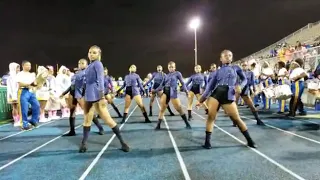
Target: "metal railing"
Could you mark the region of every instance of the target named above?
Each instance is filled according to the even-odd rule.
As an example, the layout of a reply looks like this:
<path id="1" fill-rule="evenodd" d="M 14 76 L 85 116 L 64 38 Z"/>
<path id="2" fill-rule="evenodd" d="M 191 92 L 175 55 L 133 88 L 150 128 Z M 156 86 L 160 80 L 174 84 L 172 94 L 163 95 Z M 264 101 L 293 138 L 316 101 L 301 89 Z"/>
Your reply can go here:
<path id="1" fill-rule="evenodd" d="M 288 39 L 300 33 L 306 29 L 308 29 L 312 28 L 312 27 L 317 25 L 320 24 L 320 21 L 314 23 L 310 23 L 296 31 L 289 35 L 285 37 L 271 45 L 259 51 L 248 56 L 244 58 L 240 59 L 240 61 L 256 55 L 257 54 L 264 52 L 267 52 L 265 51 L 270 50 L 278 45 L 278 44 L 286 42 Z"/>
<path id="2" fill-rule="evenodd" d="M 304 69 L 307 71 L 312 70 L 312 71 L 316 68 L 319 63 L 320 59 L 320 46 L 318 46 L 316 47 L 310 48 L 303 52 L 301 51 L 297 51 L 292 54 L 292 59 L 288 59 L 291 60 L 293 60 L 297 58 L 300 58 L 304 60 Z M 279 57 L 270 57 L 272 58 L 258 59 L 255 61 L 260 64 L 261 64 L 266 61 L 267 62 L 269 63 L 271 67 L 274 67 L 275 65 L 280 59 Z"/>

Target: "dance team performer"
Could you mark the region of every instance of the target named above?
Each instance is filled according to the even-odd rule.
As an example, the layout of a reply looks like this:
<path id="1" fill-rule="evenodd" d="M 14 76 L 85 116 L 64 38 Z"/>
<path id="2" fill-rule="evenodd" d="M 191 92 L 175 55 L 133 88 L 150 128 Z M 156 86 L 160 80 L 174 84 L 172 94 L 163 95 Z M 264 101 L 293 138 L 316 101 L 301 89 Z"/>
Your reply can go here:
<path id="1" fill-rule="evenodd" d="M 206 135 L 205 142 L 203 147 L 207 149 L 211 149 L 211 136 L 216 118 L 218 108 L 220 105 L 236 124 L 239 128 L 248 142 L 248 146 L 255 148 L 256 146 L 254 142 L 251 138 L 245 123 L 241 119 L 235 102 L 235 89 L 238 75 L 242 81 L 240 85 L 242 89 L 246 86 L 247 80 L 241 68 L 235 65 L 231 65 L 233 55 L 230 50 L 225 50 L 221 52 L 221 57 L 220 59 L 222 64 L 221 68 L 216 71 L 213 75 L 205 91 L 201 97 L 197 107 L 200 107 L 207 98 L 207 103 L 209 111 L 206 123 Z M 208 98 L 209 94 L 211 96 Z"/>
<path id="2" fill-rule="evenodd" d="M 257 125 L 265 125 L 261 120 L 258 114 L 258 110 L 255 107 L 251 98 L 250 94 L 254 94 L 255 92 L 255 88 L 254 84 L 255 80 L 254 74 L 249 68 L 247 63 L 245 62 L 243 63 L 242 64 L 242 68 L 246 78 L 247 82 L 247 84 L 242 88 L 240 93 L 236 93 L 236 97 L 237 96 L 240 96 L 248 106 L 249 107 L 257 122 Z M 235 98 L 238 99 L 237 97 Z"/>
<path id="3" fill-rule="evenodd" d="M 188 91 L 183 80 L 182 75 L 179 71 L 176 71 L 176 64 L 172 61 L 171 60 L 168 64 L 168 68 L 169 72 L 163 82 L 155 91 L 158 91 L 163 88 L 163 93 L 161 97 L 160 98 L 160 110 L 158 118 L 158 122 L 155 130 L 159 130 L 164 117 L 164 113 L 168 106 L 168 103 L 171 101 L 175 109 L 177 110 L 184 121 L 186 125 L 186 128 L 191 129 L 191 127 L 183 110 L 181 106 L 181 103 L 178 97 L 178 92 L 177 88 L 178 84 L 178 80 L 181 83 L 182 87 L 182 91 L 185 91 L 188 96 Z"/>
<path id="4" fill-rule="evenodd" d="M 156 96 L 157 94 L 160 98 L 163 93 L 163 89 L 155 90 L 162 84 L 166 77 L 166 75 L 163 71 L 163 67 L 160 65 L 158 65 L 157 68 L 157 72 L 152 73 L 152 77 L 149 79 L 150 80 L 143 85 L 145 86 L 151 82 L 152 81 L 154 81 L 154 83 L 151 90 L 150 104 L 149 107 L 149 116 L 152 116 L 153 114 L 152 108 Z M 174 114 L 171 109 L 169 105 L 168 104 L 167 110 L 169 111 L 170 115 L 170 116 L 174 116 Z"/>
<path id="5" fill-rule="evenodd" d="M 207 77 L 205 76 L 201 73 L 201 67 L 200 65 L 196 65 L 194 68 L 195 74 L 194 74 L 190 77 L 186 83 L 186 87 L 187 87 L 189 91 L 188 95 L 188 104 L 187 108 L 188 112 L 188 119 L 189 121 L 192 120 L 192 108 L 194 96 L 196 96 L 198 102 L 201 96 L 201 95 L 207 84 Z M 206 104 L 204 103 L 206 114 L 208 113 L 208 108 Z M 189 85 L 191 84 L 191 86 L 189 89 Z"/>
<path id="6" fill-rule="evenodd" d="M 111 117 L 106 106 L 105 100 L 104 85 L 104 70 L 103 66 L 101 62 L 101 48 L 97 46 L 93 46 L 89 48 L 88 56 L 90 63 L 85 71 L 85 83 L 86 81 L 84 95 L 85 100 L 84 107 L 84 111 L 83 134 L 83 138 L 80 147 L 79 152 L 82 153 L 87 151 L 87 141 L 91 127 L 91 122 L 93 118 L 95 110 L 99 115 L 112 130 L 121 143 L 121 148 L 124 152 L 128 152 L 130 148 L 124 141 L 121 135 L 120 130 L 117 124 Z"/>
<path id="7" fill-rule="evenodd" d="M 104 83 L 105 93 L 105 97 L 108 103 L 109 104 L 111 105 L 118 115 L 118 117 L 122 117 L 122 116 L 119 110 L 115 104 L 114 105 L 113 96 L 114 89 L 111 77 L 108 74 L 108 70 L 105 66 L 104 71 Z"/>
<path id="8" fill-rule="evenodd" d="M 118 95 L 123 88 L 127 88 L 125 90 L 125 106 L 123 116 L 121 123 L 122 124 L 124 123 L 127 117 L 128 113 L 131 103 L 132 99 L 134 99 L 136 103 L 139 107 L 140 108 L 145 119 L 145 123 L 151 123 L 146 112 L 146 110 L 143 104 L 142 98 L 140 94 L 140 91 L 144 92 L 144 89 L 142 85 L 142 82 L 140 77 L 136 72 L 137 69 L 135 65 L 131 65 L 129 69 L 129 74 L 125 76 L 124 84 L 123 85 L 117 92 Z"/>
<path id="9" fill-rule="evenodd" d="M 71 80 L 71 85 L 66 91 L 62 93 L 61 97 L 63 97 L 67 94 L 69 93 L 69 95 L 67 99 L 68 105 L 70 109 L 69 121 L 70 129 L 69 133 L 64 135 L 65 136 L 74 136 L 76 135 L 75 130 L 75 111 L 78 104 L 79 104 L 80 108 L 84 110 L 85 103 L 83 95 L 84 93 L 84 89 L 83 89 L 85 81 L 84 79 L 85 75 L 85 71 L 88 65 L 88 63 L 86 59 L 80 59 L 78 62 L 78 70 Z M 104 134 L 104 130 L 102 126 L 99 122 L 97 117 L 95 116 L 94 115 L 92 120 L 99 130 L 99 134 L 102 135 Z"/>

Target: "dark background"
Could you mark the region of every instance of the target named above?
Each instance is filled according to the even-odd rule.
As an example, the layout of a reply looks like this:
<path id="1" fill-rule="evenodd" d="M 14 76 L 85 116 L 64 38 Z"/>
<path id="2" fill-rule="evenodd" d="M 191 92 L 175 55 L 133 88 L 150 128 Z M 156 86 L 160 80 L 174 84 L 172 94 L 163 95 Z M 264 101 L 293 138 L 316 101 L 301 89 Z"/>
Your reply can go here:
<path id="1" fill-rule="evenodd" d="M 189 20 L 194 16 L 201 17 L 201 26 L 198 31 L 198 62 L 205 70 L 213 62 L 218 63 L 220 51 L 227 48 L 234 52 L 235 59 L 240 59 L 265 47 L 277 41 L 304 26 L 308 23 L 312 23 L 320 20 L 320 0 L 171 0 L 134 0 L 130 1 L 118 0 L 53 0 L 49 1 L 21 0 L 1 0 L 0 5 L 0 50 L 2 57 L 0 69 L 1 75 L 8 70 L 8 64 L 13 61 L 19 63 L 25 59 L 30 60 L 34 65 L 63 64 L 70 68 L 77 67 L 77 60 L 86 56 L 89 47 L 96 44 L 102 48 L 103 54 L 103 62 L 109 69 L 110 74 L 116 76 L 122 76 L 126 74 L 130 64 L 137 64 L 138 72 L 143 78 L 148 72 L 153 72 L 158 64 L 163 64 L 165 71 L 167 62 L 171 60 L 177 62 L 177 67 L 186 77 L 192 73 L 194 64 L 194 33 L 188 26 Z"/>

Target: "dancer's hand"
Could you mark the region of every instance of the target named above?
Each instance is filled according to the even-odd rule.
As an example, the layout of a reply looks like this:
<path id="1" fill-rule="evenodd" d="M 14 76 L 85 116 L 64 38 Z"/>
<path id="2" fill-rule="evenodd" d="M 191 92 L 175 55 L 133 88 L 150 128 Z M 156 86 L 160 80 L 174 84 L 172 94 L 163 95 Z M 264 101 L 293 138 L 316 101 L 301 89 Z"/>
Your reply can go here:
<path id="1" fill-rule="evenodd" d="M 202 108 L 203 104 L 198 102 L 196 105 L 197 111 L 201 106 Z"/>

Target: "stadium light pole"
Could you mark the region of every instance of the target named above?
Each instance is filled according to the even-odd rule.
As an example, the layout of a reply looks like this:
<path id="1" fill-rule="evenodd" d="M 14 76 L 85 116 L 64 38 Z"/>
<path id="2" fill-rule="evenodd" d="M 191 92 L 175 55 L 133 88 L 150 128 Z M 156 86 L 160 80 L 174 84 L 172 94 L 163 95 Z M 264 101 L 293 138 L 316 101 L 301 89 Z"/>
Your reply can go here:
<path id="1" fill-rule="evenodd" d="M 195 50 L 194 48 L 195 54 L 195 65 L 196 65 L 198 64 L 197 59 L 197 28 L 198 28 L 200 24 L 200 20 L 199 18 L 195 18 L 191 20 L 190 25 L 190 29 L 191 27 L 194 31 L 195 39 Z"/>

